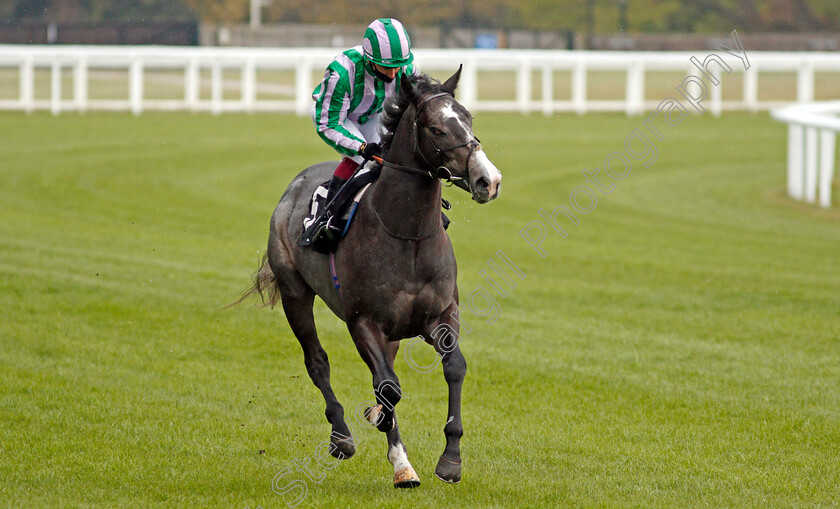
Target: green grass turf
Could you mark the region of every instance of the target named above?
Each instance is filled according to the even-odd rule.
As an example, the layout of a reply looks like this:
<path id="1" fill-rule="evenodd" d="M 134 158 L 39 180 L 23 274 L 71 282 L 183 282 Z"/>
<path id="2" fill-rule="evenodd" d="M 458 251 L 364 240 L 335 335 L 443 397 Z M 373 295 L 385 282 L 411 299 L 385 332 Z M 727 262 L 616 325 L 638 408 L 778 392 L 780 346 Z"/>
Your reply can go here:
<path id="1" fill-rule="evenodd" d="M 665 128 L 654 166 L 636 165 L 577 227 L 566 223 L 567 239 L 549 230 L 543 259 L 518 236 L 523 226 L 563 203 L 584 180 L 581 169 L 597 167 L 642 120 L 618 115 L 544 117 L 480 114 L 475 130 L 504 176 L 502 197 L 479 207 L 457 189 L 448 190 L 462 296 L 487 283 L 478 274 L 500 249 L 527 275 L 498 304 L 502 313 L 492 325 L 465 309 L 463 316 L 473 330 L 461 338 L 469 368 L 464 389 L 463 481 L 455 487 L 436 481 L 432 471 L 445 442 L 446 388 L 440 369 L 423 375 L 397 361 L 405 396 L 398 408 L 404 440 L 423 485 L 414 491 L 394 491 L 383 435 L 357 427 L 358 454 L 329 471 L 321 483 L 307 481 L 308 494 L 300 507 L 607 506 L 662 507 L 836 506 L 840 491 L 840 317 L 840 213 L 792 202 L 784 194 L 786 127 L 763 115 L 731 114 L 688 118 L 680 127 Z M 315 135 L 306 117 L 160 114 L 23 115 L 0 115 L 0 506 L 147 507 L 284 507 L 294 496 L 272 493 L 272 478 L 313 454 L 328 434 L 322 398 L 306 376 L 299 347 L 280 312 L 243 305 L 223 310 L 246 286 L 265 246 L 270 213 L 290 178 L 306 165 L 335 156 Z M 333 386 L 348 412 L 372 397 L 371 378 L 342 325 L 320 302 L 315 309 L 322 341 L 331 358 Z"/>

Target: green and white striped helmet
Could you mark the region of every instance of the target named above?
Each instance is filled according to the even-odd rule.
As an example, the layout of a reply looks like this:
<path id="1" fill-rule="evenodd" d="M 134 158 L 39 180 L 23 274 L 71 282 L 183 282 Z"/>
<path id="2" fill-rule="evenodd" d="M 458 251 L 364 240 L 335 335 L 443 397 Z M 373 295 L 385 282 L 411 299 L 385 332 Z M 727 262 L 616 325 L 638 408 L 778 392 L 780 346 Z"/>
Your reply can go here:
<path id="1" fill-rule="evenodd" d="M 409 64 L 415 59 L 411 51 L 411 46 L 409 37 L 403 26 L 398 20 L 390 18 L 381 18 L 371 23 L 366 30 L 363 42 L 363 48 L 365 57 L 372 62 L 385 67 L 401 67 Z"/>

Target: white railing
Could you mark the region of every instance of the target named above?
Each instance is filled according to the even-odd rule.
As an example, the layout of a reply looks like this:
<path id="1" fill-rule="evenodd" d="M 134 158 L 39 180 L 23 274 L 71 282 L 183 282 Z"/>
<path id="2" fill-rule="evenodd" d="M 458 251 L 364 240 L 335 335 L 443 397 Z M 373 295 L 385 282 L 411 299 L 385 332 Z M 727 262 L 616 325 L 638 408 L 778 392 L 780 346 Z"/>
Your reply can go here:
<path id="1" fill-rule="evenodd" d="M 831 205 L 831 189 L 834 170 L 836 137 L 840 129 L 840 118 L 834 115 L 840 114 L 840 101 L 795 105 L 772 111 L 773 118 L 788 124 L 788 194 L 795 199 L 813 203 L 817 201 L 817 191 L 819 191 L 819 204 L 828 209 Z"/>
<path id="2" fill-rule="evenodd" d="M 3 82 L 19 83 L 18 94 L 0 95 L 0 109 L 53 111 L 122 110 L 138 114 L 145 110 L 181 110 L 221 112 L 232 111 L 282 111 L 308 114 L 317 76 L 337 52 L 335 48 L 266 49 L 268 48 L 49 46 L 0 45 L 0 93 Z M 689 59 L 694 55 L 702 61 L 709 52 L 627 52 L 516 50 L 444 50 L 416 49 L 416 64 L 426 72 L 452 71 L 464 63 L 464 72 L 459 89 L 459 100 L 474 111 L 558 112 L 621 111 L 634 115 L 655 108 L 667 95 L 676 96 L 677 80 L 666 96 L 650 98 L 646 91 L 646 73 L 664 71 L 702 76 Z M 759 73 L 796 73 L 796 102 L 814 101 L 816 72 L 840 72 L 840 54 L 751 52 L 747 47 L 748 69 L 736 58 L 718 51 L 733 69 L 732 74 L 744 73 L 740 99 L 723 100 L 722 88 L 728 85 L 711 86 L 705 104 L 715 116 L 726 110 L 762 111 L 786 105 L 791 101 L 761 100 Z M 510 71 L 516 75 L 514 89 L 509 99 L 490 99 L 479 96 L 479 72 Z M 590 72 L 615 71 L 626 73 L 622 99 L 602 100 L 589 98 L 588 85 L 596 81 Z M 90 80 L 108 70 L 126 74 L 127 85 L 121 97 L 103 98 L 91 91 Z M 166 99 L 151 97 L 148 76 L 167 72 L 166 79 L 177 80 L 178 94 Z M 571 78 L 568 97 L 554 97 L 555 72 L 568 72 Z M 286 85 L 267 84 L 262 75 L 280 72 L 290 80 Z M 266 87 L 275 92 L 266 98 Z M 541 85 L 535 88 L 535 75 Z"/>

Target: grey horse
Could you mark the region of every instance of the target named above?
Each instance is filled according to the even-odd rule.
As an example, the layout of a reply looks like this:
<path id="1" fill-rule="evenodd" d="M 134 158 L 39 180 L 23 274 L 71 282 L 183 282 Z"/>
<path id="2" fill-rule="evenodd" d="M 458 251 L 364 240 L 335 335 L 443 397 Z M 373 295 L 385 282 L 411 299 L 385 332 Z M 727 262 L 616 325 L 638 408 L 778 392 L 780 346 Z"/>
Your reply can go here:
<path id="1" fill-rule="evenodd" d="M 266 258 L 242 300 L 257 293 L 272 307 L 280 299 L 287 319 L 302 348 L 307 371 L 326 401 L 326 418 L 332 426 L 329 452 L 338 459 L 348 458 L 356 452 L 353 438 L 344 417 L 344 409 L 331 389 L 329 358 L 319 342 L 313 315 L 314 298 L 317 294 L 347 327 L 361 357 L 372 372 L 376 405 L 364 412 L 367 419 L 387 436 L 389 460 L 395 468 L 394 486 L 415 487 L 421 483 L 408 458 L 399 433 L 394 407 L 402 396 L 394 365 L 400 339 L 422 337 L 440 356 L 449 392 L 448 419 L 444 427 L 446 444 L 435 470 L 436 477 L 451 484 L 461 481 L 460 439 L 463 434 L 461 415 L 461 389 L 467 366 L 458 344 L 458 298 L 456 258 L 440 214 L 443 178 L 468 191 L 477 203 L 486 203 L 498 197 L 502 175 L 486 156 L 472 130 L 472 115 L 454 98 L 461 68 L 443 84 L 424 76 L 403 78 L 396 96 L 385 105 L 382 174 L 368 190 L 358 208 L 351 228 L 334 253 L 334 266 L 342 287 L 339 294 L 332 280 L 329 257 L 297 244 L 315 187 L 329 179 L 337 164 L 329 161 L 309 167 L 293 179 L 272 214 Z"/>

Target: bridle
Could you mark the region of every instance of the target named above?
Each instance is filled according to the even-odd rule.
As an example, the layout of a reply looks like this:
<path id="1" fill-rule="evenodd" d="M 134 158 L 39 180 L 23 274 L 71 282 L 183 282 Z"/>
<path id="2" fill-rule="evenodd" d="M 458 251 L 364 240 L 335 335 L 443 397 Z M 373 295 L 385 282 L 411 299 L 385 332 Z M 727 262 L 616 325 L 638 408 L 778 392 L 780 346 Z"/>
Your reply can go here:
<path id="1" fill-rule="evenodd" d="M 472 191 L 468 179 L 453 175 L 452 171 L 444 165 L 440 165 L 433 171 L 396 164 L 375 156 L 374 159 L 383 166 L 409 173 L 445 181 L 451 185 L 466 180 L 467 190 Z M 426 96 L 416 107 L 416 111 L 413 123 L 414 137 L 414 153 L 419 154 L 425 166 L 433 169 L 434 166 L 420 149 L 419 144 L 420 123 L 419 118 L 425 108 L 432 100 L 442 97 L 451 96 L 447 91 Z M 424 137 L 434 149 L 437 156 L 464 147 L 469 147 L 465 165 L 467 174 L 469 176 L 469 165 L 473 152 L 481 147 L 480 141 L 475 135 L 467 142 L 441 149 L 430 136 L 423 130 Z"/>
<path id="2" fill-rule="evenodd" d="M 380 157 L 374 156 L 374 160 L 383 166 L 408 173 L 426 177 L 436 180 L 445 180 L 451 185 L 466 181 L 466 190 L 472 192 L 469 180 L 461 177 L 454 176 L 451 170 L 442 165 L 438 166 L 434 171 L 421 169 L 397 164 L 387 161 Z M 413 121 L 414 139 L 414 153 L 420 155 L 425 166 L 432 168 L 434 166 L 420 149 L 419 144 L 419 118 L 424 109 L 433 99 L 452 95 L 446 92 L 441 92 L 425 97 L 416 107 L 415 117 Z M 474 151 L 481 147 L 480 142 L 475 135 L 467 142 L 445 148 L 441 148 L 424 132 L 426 139 L 434 149 L 437 156 L 462 147 L 469 147 L 469 152 L 466 161 L 466 171 L 469 176 L 469 162 Z M 404 236 L 390 230 L 384 223 L 373 205 L 370 206 L 376 218 L 385 231 L 391 236 L 400 240 L 409 241 L 417 241 L 432 237 L 443 229 L 442 221 L 436 228 L 427 233 L 416 236 Z"/>

